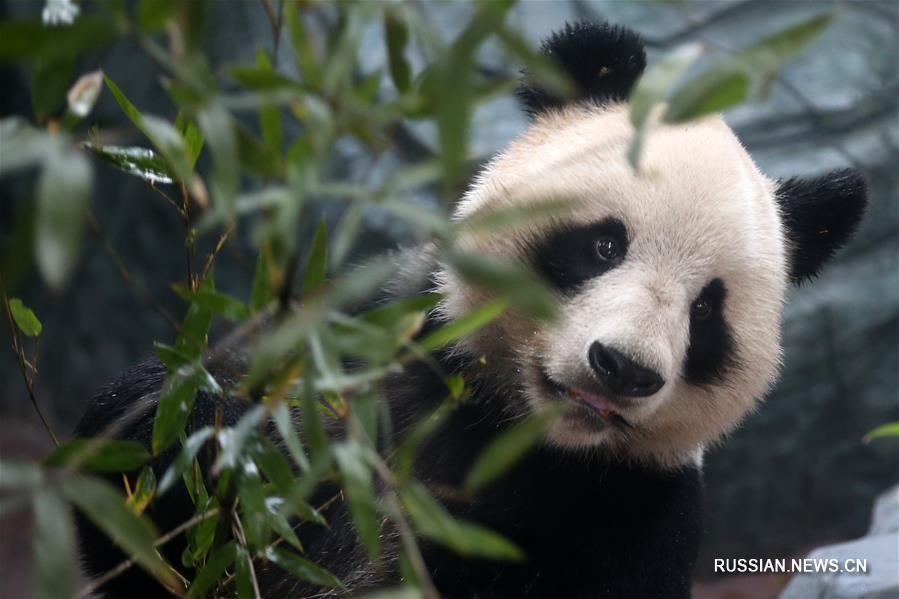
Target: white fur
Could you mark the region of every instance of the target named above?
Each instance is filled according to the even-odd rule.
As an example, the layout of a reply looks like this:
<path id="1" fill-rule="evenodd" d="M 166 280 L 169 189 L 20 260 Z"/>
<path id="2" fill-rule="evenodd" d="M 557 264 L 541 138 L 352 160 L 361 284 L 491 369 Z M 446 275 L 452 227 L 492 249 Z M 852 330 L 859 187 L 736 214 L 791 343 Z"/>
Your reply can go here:
<path id="1" fill-rule="evenodd" d="M 499 207 L 557 200 L 575 203 L 557 222 L 592 223 L 614 216 L 624 222 L 631 243 L 622 265 L 589 282 L 575 297 L 563 300 L 559 321 L 538 324 L 511 310 L 480 333 L 464 341 L 458 350 L 486 359 L 488 375 L 523 391 L 533 411 L 548 404 L 538 380 L 540 366 L 563 384 L 592 376 L 586 351 L 595 340 L 617 348 L 659 373 L 667 381 L 660 391 L 620 413 L 635 426 L 625 431 L 612 427 L 596 430 L 562 417 L 547 435 L 552 443 L 572 449 L 592 448 L 672 466 L 695 461 L 703 448 L 734 427 L 764 394 L 776 376 L 780 354 L 780 321 L 787 283 L 785 241 L 774 197 L 774 183 L 762 175 L 721 117 L 709 117 L 686 125 L 653 127 L 643 151 L 641 173 L 636 173 L 625 158 L 633 133 L 624 105 L 605 107 L 580 105 L 544 114 L 486 168 L 460 203 L 456 216 L 460 219 Z M 724 383 L 699 387 L 686 383 L 680 375 L 689 344 L 689 306 L 709 280 L 720 277 L 726 285 L 725 318 L 733 334 L 737 367 L 728 369 Z M 465 251 L 521 260 L 528 241 L 538 239 L 554 222 L 542 221 L 495 233 L 471 232 L 458 241 Z M 437 279 L 446 298 L 439 309 L 451 319 L 486 300 L 483 294 L 445 268 Z"/>

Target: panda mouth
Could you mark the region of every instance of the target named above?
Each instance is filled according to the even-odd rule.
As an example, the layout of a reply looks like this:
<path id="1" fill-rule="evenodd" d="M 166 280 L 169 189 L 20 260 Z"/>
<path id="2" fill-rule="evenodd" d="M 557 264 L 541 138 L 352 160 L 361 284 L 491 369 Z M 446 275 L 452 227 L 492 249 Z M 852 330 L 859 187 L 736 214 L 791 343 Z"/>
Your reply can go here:
<path id="1" fill-rule="evenodd" d="M 612 402 L 606 395 L 577 388 L 565 386 L 551 378 L 545 370 L 541 369 L 541 373 L 544 385 L 561 398 L 572 401 L 587 408 L 593 413 L 599 416 L 604 423 L 628 427 L 632 427 L 618 412 Z"/>

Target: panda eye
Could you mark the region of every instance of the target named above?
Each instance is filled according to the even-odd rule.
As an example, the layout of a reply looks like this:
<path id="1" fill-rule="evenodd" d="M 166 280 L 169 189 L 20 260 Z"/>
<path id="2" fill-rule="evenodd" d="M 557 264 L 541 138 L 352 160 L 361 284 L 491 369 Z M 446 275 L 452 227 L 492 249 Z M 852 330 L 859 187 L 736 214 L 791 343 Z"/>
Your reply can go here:
<path id="1" fill-rule="evenodd" d="M 691 315 L 696 318 L 702 320 L 708 318 L 712 312 L 712 306 L 710 301 L 706 299 L 699 299 L 694 301 L 691 307 Z"/>
<path id="2" fill-rule="evenodd" d="M 598 256 L 602 259 L 608 261 L 614 260 L 620 256 L 620 250 L 618 241 L 612 237 L 607 236 L 599 239 L 596 243 L 595 249 Z"/>

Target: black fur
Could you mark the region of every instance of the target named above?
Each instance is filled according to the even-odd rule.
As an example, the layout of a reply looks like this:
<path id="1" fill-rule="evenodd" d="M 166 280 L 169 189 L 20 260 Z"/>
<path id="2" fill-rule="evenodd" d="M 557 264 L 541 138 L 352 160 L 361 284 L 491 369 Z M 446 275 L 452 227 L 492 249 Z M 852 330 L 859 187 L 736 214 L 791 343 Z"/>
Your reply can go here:
<path id="1" fill-rule="evenodd" d="M 732 334 L 724 317 L 723 310 L 727 292 L 724 282 L 717 277 L 706 285 L 696 299 L 709 302 L 711 312 L 704 318 L 691 313 L 690 328 L 690 342 L 684 365 L 684 376 L 687 381 L 696 384 L 706 384 L 722 380 L 727 366 L 732 362 L 734 345 Z"/>
<path id="2" fill-rule="evenodd" d="M 646 57 L 641 38 L 631 30 L 603 23 L 583 23 L 567 24 L 563 30 L 554 34 L 543 42 L 542 51 L 556 63 L 571 79 L 576 87 L 576 95 L 572 98 L 562 97 L 540 86 L 525 76 L 517 93 L 525 111 L 532 116 L 550 109 L 559 108 L 572 101 L 592 101 L 597 103 L 616 102 L 625 100 L 646 66 Z"/>
<path id="3" fill-rule="evenodd" d="M 554 231 L 533 245 L 529 253 L 535 269 L 555 288 L 566 293 L 573 292 L 586 282 L 616 267 L 624 260 L 628 246 L 628 235 L 624 224 L 619 219 L 609 218 L 598 223 L 580 226 L 565 226 Z M 618 242 L 619 256 L 613 260 L 604 260 L 598 255 L 596 245 L 598 241 L 605 237 L 610 237 Z"/>
<path id="4" fill-rule="evenodd" d="M 777 198 L 791 247 L 790 260 L 790 279 L 797 284 L 817 275 L 824 263 L 851 238 L 863 216 L 867 202 L 866 184 L 860 172 L 854 169 L 841 169 L 813 178 L 792 178 L 779 183 Z"/>

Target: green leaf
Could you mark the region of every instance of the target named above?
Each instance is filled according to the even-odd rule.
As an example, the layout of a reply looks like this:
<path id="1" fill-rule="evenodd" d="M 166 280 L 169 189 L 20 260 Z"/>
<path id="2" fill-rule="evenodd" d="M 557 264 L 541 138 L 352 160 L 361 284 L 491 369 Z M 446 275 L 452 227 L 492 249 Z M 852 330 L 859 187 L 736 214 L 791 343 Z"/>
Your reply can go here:
<path id="1" fill-rule="evenodd" d="M 84 223 L 84 211 L 89 203 L 92 181 L 92 171 L 84 155 L 68 148 L 61 148 L 45 157 L 44 165 L 37 185 L 35 237 L 35 254 L 38 266 L 49 286 L 60 289 L 74 268 L 78 258 Z"/>
<path id="2" fill-rule="evenodd" d="M 635 169 L 639 167 L 639 157 L 649 124 L 647 120 L 653 108 L 668 97 L 674 85 L 702 54 L 703 46 L 697 42 L 680 46 L 667 55 L 664 59 L 648 68 L 638 82 L 630 96 L 630 120 L 636 131 L 628 155 L 629 161 Z"/>
<path id="3" fill-rule="evenodd" d="M 155 473 L 152 467 L 146 466 L 142 469 L 138 478 L 131 496 L 128 500 L 129 507 L 138 514 L 142 514 L 150 503 L 155 498 L 157 483 Z"/>
<path id="4" fill-rule="evenodd" d="M 419 343 L 423 350 L 433 352 L 450 344 L 479 330 L 500 316 L 507 307 L 508 302 L 504 300 L 496 300 L 469 312 L 460 318 L 435 330 L 423 338 Z"/>
<path id="5" fill-rule="evenodd" d="M 671 99 L 664 118 L 666 122 L 681 122 L 722 110 L 743 101 L 747 94 L 750 80 L 756 78 L 766 82 L 771 81 L 787 61 L 809 44 L 827 27 L 835 16 L 835 11 L 828 11 L 781 30 L 743 49 L 684 82 Z"/>
<path id="6" fill-rule="evenodd" d="M 248 551 L 241 546 L 237 546 L 237 551 L 234 568 L 235 568 L 235 584 L 236 596 L 240 598 L 254 597 L 254 591 L 252 581 L 253 566 L 251 562 L 252 558 Z"/>
<path id="7" fill-rule="evenodd" d="M 454 253 L 450 253 L 449 260 L 455 271 L 468 281 L 482 288 L 493 292 L 500 297 L 508 298 L 510 305 L 528 316 L 540 319 L 550 319 L 555 315 L 557 307 L 557 298 L 535 274 L 520 264 L 488 257 Z"/>
<path id="8" fill-rule="evenodd" d="M 204 287 L 195 292 L 181 284 L 173 284 L 172 288 L 182 299 L 196 304 L 205 310 L 235 322 L 246 320 L 250 315 L 250 309 L 237 298 L 216 290 Z"/>
<path id="9" fill-rule="evenodd" d="M 175 126 L 182 136 L 185 146 L 189 163 L 192 169 L 193 168 L 202 150 L 204 143 L 204 137 L 198 126 L 191 120 L 186 117 L 181 111 L 176 118 Z"/>
<path id="10" fill-rule="evenodd" d="M 310 38 L 305 30 L 304 24 L 296 5 L 289 3 L 284 7 L 284 14 L 296 60 L 302 74 L 311 87 L 315 88 L 320 84 L 321 76 L 316 60 L 315 52 Z"/>
<path id="11" fill-rule="evenodd" d="M 221 578 L 223 573 L 234 563 L 236 556 L 236 549 L 237 545 L 234 541 L 230 541 L 216 549 L 209 557 L 202 569 L 199 570 L 190 586 L 186 595 L 187 599 L 192 599 L 203 596 L 205 592 L 213 587 Z"/>
<path id="12" fill-rule="evenodd" d="M 280 154 L 282 143 L 282 132 L 280 107 L 276 106 L 268 106 L 262 105 L 259 110 L 259 118 L 263 141 L 266 146 L 276 154 Z M 272 73 L 273 71 L 271 63 L 265 51 L 260 47 L 257 51 L 256 62 L 259 69 L 266 73 Z"/>
<path id="13" fill-rule="evenodd" d="M 0 461 L 0 490 L 9 491 L 29 491 L 35 488 L 41 484 L 43 480 L 43 474 L 40 468 L 34 464 L 26 463 L 20 463 L 5 461 Z"/>
<path id="14" fill-rule="evenodd" d="M 140 0 L 137 6 L 137 20 L 139 28 L 143 33 L 154 33 L 160 31 L 165 28 L 166 24 L 175 17 L 178 6 L 178 0 Z"/>
<path id="15" fill-rule="evenodd" d="M 44 461 L 44 466 L 55 467 L 68 467 L 97 472 L 129 472 L 137 469 L 146 464 L 150 457 L 148 451 L 139 442 L 100 438 L 76 438 L 65 443 L 52 452 Z"/>
<path id="16" fill-rule="evenodd" d="M 867 443 L 874 439 L 884 437 L 892 437 L 899 436 L 899 422 L 892 422 L 877 427 L 864 436 L 864 442 Z"/>
<path id="17" fill-rule="evenodd" d="M 335 588 L 344 588 L 343 583 L 335 576 L 327 570 L 316 564 L 288 550 L 277 547 L 268 547 L 265 551 L 265 556 L 268 561 L 278 566 L 287 572 L 300 579 L 322 587 Z"/>
<path id="18" fill-rule="evenodd" d="M 420 445 L 442 427 L 458 405 L 451 402 L 443 402 L 435 409 L 417 422 L 403 439 L 396 453 L 395 472 L 398 478 L 406 478 L 411 474 L 416 452 Z"/>
<path id="19" fill-rule="evenodd" d="M 561 413 L 557 410 L 545 410 L 518 423 L 496 436 L 479 455 L 469 471 L 464 485 L 467 490 L 474 491 L 482 488 L 505 472 L 522 458 L 542 437 L 547 428 Z"/>
<path id="20" fill-rule="evenodd" d="M 75 532 L 68 506 L 54 491 L 42 490 L 35 494 L 33 503 L 34 519 L 33 552 L 33 564 L 34 568 L 33 587 L 34 596 L 47 599 L 69 599 L 77 594 L 80 577 L 77 564 L 78 560 Z"/>
<path id="21" fill-rule="evenodd" d="M 296 464 L 301 470 L 306 471 L 309 467 L 309 463 L 294 425 L 290 410 L 284 402 L 281 402 L 272 409 L 272 417 L 278 432 L 282 439 L 290 455 Z"/>
<path id="22" fill-rule="evenodd" d="M 244 414 L 235 426 L 223 428 L 216 433 L 220 448 L 219 454 L 212 471 L 216 475 L 224 469 L 233 469 L 241 462 L 245 447 L 266 415 L 265 405 L 258 404 Z"/>
<path id="23" fill-rule="evenodd" d="M 6 64 L 35 59 L 52 60 L 78 56 L 84 52 L 105 46 L 113 41 L 122 31 L 110 17 L 90 14 L 80 15 L 71 26 L 59 27 L 47 27 L 37 18 L 14 19 L 6 18 L 0 21 L 0 38 L 3 42 L 0 46 L 0 63 Z"/>
<path id="24" fill-rule="evenodd" d="M 380 552 L 380 530 L 374 494 L 372 488 L 372 475 L 370 465 L 366 462 L 364 447 L 355 441 L 349 441 L 333 446 L 334 455 L 342 476 L 344 489 L 349 501 L 350 509 L 356 529 L 371 558 L 376 559 Z"/>
<path id="25" fill-rule="evenodd" d="M 518 547 L 500 535 L 480 526 L 453 518 L 428 492 L 422 484 L 413 482 L 400 488 L 400 498 L 417 531 L 421 535 L 445 546 L 462 556 L 471 557 L 476 556 L 495 560 L 518 561 L 523 559 L 524 555 Z"/>
<path id="26" fill-rule="evenodd" d="M 303 280 L 303 293 L 304 297 L 308 297 L 317 291 L 323 284 L 325 280 L 327 265 L 328 233 L 326 224 L 323 219 L 317 227 L 310 248 Z"/>
<path id="27" fill-rule="evenodd" d="M 23 334 L 30 337 L 37 337 L 42 331 L 42 324 L 32 310 L 23 304 L 22 300 L 18 298 L 10 298 L 8 303 L 11 314 L 16 325 Z"/>
<path id="28" fill-rule="evenodd" d="M 253 280 L 250 301 L 250 310 L 255 313 L 262 309 L 272 301 L 274 296 L 272 289 L 271 274 L 270 253 L 263 247 L 259 253 Z"/>
<path id="29" fill-rule="evenodd" d="M 191 464 L 198 453 L 209 439 L 214 435 L 215 431 L 212 427 L 207 426 L 193 433 L 186 441 L 183 446 L 181 451 L 164 474 L 158 486 L 157 494 L 161 495 L 167 491 L 173 484 L 179 480 L 182 474 Z"/>
<path id="30" fill-rule="evenodd" d="M 179 588 L 180 584 L 167 565 L 157 553 L 154 544 L 156 533 L 149 521 L 137 515 L 127 507 L 123 497 L 104 481 L 82 476 L 71 476 L 63 478 L 60 484 L 64 496 L 79 509 L 120 548 L 143 568 L 163 584 L 171 588 Z"/>
<path id="31" fill-rule="evenodd" d="M 228 218 L 232 217 L 239 187 L 239 158 L 237 138 L 232 117 L 219 101 L 208 105 L 199 113 L 197 120 L 213 158 L 213 169 L 209 181 L 212 195 L 217 207 Z"/>
<path id="32" fill-rule="evenodd" d="M 110 145 L 99 145 L 84 141 L 82 145 L 100 159 L 127 173 L 138 177 L 153 184 L 168 184 L 173 183 L 176 176 L 171 170 L 164 158 L 148 148 L 136 147 L 126 147 Z"/>
<path id="33" fill-rule="evenodd" d="M 405 56 L 405 51 L 408 44 L 409 36 L 408 26 L 397 11 L 384 10 L 384 35 L 387 45 L 390 71 L 394 84 L 399 91 L 404 92 L 409 91 L 411 80 L 411 68 Z"/>
<path id="34" fill-rule="evenodd" d="M 31 97 L 32 109 L 38 122 L 43 122 L 56 113 L 63 103 L 73 74 L 75 64 L 74 57 L 67 56 L 49 60 L 35 59 L 34 70 L 31 80 Z"/>

